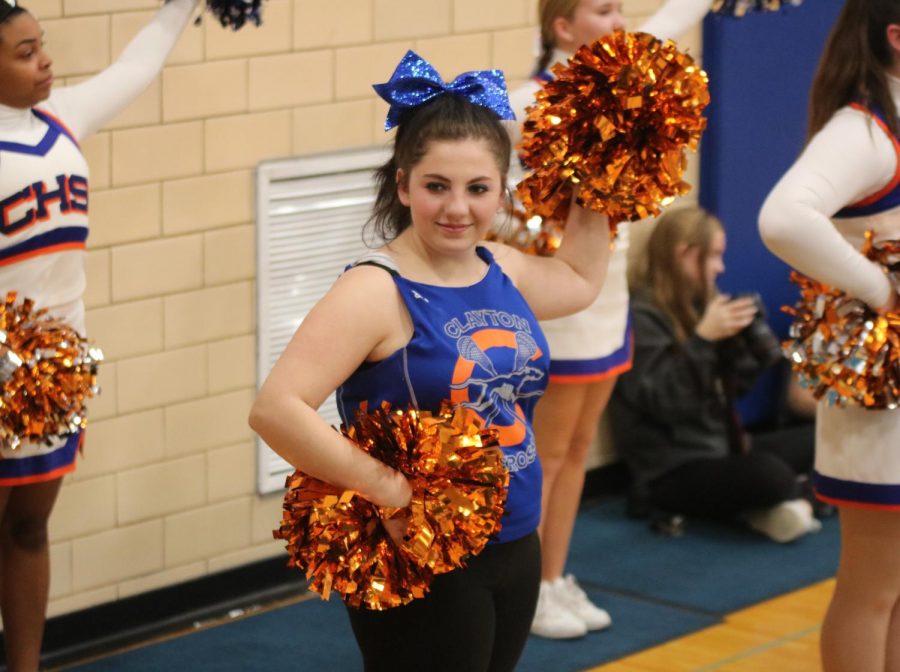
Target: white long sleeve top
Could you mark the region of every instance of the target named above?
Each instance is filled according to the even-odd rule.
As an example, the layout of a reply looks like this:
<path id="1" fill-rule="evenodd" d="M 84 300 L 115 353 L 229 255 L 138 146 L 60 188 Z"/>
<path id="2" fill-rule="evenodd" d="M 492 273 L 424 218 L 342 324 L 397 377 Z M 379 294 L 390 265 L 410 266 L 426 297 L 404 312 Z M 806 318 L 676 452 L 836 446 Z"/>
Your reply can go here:
<path id="1" fill-rule="evenodd" d="M 3 234 L 0 238 L 0 299 L 10 290 L 35 300 L 37 307 L 46 307 L 84 334 L 82 297 L 85 286 L 84 249 L 88 233 L 89 187 L 88 165 L 78 146 L 79 142 L 102 127 L 120 112 L 147 87 L 160 70 L 197 5 L 198 0 L 172 0 L 161 8 L 152 20 L 133 39 L 114 63 L 97 75 L 77 85 L 53 90 L 48 100 L 32 109 L 20 109 L 0 105 L 0 224 Z"/>
<path id="2" fill-rule="evenodd" d="M 771 251 L 801 272 L 844 291 L 875 307 L 886 305 L 893 290 L 882 269 L 866 259 L 859 251 L 866 229 L 874 229 L 877 239 L 900 238 L 900 207 L 868 217 L 831 220 L 841 208 L 855 204 L 879 192 L 893 181 L 898 171 L 898 149 L 893 138 L 865 112 L 848 106 L 837 111 L 829 121 L 812 139 L 794 164 L 775 186 L 763 205 L 759 218 L 760 234 Z M 894 103 L 900 108 L 900 79 L 889 77 L 889 86 Z"/>

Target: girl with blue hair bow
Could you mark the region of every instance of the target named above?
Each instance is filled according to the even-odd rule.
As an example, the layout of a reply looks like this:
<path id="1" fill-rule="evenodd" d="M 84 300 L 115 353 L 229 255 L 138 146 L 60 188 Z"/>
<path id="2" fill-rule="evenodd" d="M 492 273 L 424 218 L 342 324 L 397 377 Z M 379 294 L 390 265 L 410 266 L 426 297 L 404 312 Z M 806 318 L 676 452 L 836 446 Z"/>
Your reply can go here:
<path id="1" fill-rule="evenodd" d="M 404 476 L 373 459 L 331 429 L 315 411 L 335 388 L 343 421 L 351 422 L 362 401 L 375 408 L 386 400 L 395 408 L 415 407 L 438 413 L 442 401 L 451 398 L 476 412 L 498 434 L 511 478 L 500 535 L 462 569 L 437 577 L 425 597 L 386 611 L 347 610 L 367 670 L 513 670 L 525 644 L 537 599 L 540 576 L 540 551 L 536 531 L 540 516 L 541 473 L 531 423 L 533 408 L 547 383 L 548 349 L 537 320 L 567 315 L 590 305 L 603 283 L 609 247 L 608 218 L 572 205 L 565 241 L 554 258 L 533 257 L 501 244 L 483 240 L 504 200 L 511 144 L 500 120 L 512 118 L 501 71 L 468 72 L 447 85 L 427 62 L 409 51 L 389 81 L 374 88 L 391 105 L 386 127 L 398 126 L 392 158 L 377 172 L 378 194 L 370 222 L 385 244 L 351 265 L 305 319 L 261 388 L 249 422 L 273 449 L 298 469 L 342 488 L 355 490 L 380 506 L 405 507 L 412 493 Z M 405 522 L 385 521 L 394 539 L 403 534 Z"/>

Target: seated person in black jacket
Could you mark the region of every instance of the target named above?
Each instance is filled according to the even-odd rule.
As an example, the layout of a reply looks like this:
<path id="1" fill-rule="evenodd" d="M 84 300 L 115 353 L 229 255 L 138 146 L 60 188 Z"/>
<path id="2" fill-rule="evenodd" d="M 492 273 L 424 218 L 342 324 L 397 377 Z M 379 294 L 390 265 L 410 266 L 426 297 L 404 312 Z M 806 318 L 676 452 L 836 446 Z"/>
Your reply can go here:
<path id="1" fill-rule="evenodd" d="M 631 470 L 636 490 L 643 493 L 657 509 L 679 514 L 711 518 L 739 518 L 776 541 L 786 542 L 821 528 L 808 501 L 802 498 L 798 478 L 812 467 L 814 444 L 808 426 L 750 437 L 742 428 L 735 406 L 735 399 L 750 388 L 761 371 L 781 360 L 780 346 L 753 297 L 734 298 L 718 293 L 715 280 L 724 270 L 725 233 L 719 220 L 701 208 L 693 206 L 671 210 L 661 217 L 648 241 L 644 268 L 638 268 L 636 288 L 632 296 L 634 335 L 633 368 L 619 378 L 609 410 L 615 446 Z"/>

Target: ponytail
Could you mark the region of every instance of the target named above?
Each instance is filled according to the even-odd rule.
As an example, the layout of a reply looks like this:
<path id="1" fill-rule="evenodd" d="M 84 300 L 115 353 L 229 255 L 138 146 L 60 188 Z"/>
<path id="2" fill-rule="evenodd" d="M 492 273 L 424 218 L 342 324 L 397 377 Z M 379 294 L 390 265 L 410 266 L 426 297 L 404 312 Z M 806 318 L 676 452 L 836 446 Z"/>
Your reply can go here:
<path id="1" fill-rule="evenodd" d="M 541 53 L 536 64 L 535 73 L 537 75 L 546 69 L 551 63 L 553 52 L 556 47 L 556 34 L 554 26 L 556 19 L 563 18 L 571 21 L 573 19 L 580 0 L 540 0 L 538 7 L 538 16 L 540 27 Z"/>
<path id="2" fill-rule="evenodd" d="M 376 193 L 376 199 L 368 224 L 373 228 L 376 235 L 383 241 L 391 241 L 411 224 L 411 215 L 409 209 L 400 202 L 398 191 L 397 176 L 397 163 L 393 155 L 386 162 L 375 171 Z M 404 179 L 409 179 L 407 174 Z"/>
<path id="3" fill-rule="evenodd" d="M 554 44 L 545 42 L 542 40 L 540 55 L 536 63 L 534 74 L 536 77 L 547 69 L 551 62 L 553 54 L 555 48 Z"/>

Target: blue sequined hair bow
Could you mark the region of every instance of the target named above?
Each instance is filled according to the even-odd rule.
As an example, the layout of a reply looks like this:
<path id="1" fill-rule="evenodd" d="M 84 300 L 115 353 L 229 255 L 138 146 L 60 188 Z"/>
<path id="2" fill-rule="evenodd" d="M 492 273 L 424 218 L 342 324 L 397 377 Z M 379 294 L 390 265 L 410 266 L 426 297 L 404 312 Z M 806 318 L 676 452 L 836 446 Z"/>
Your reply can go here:
<path id="1" fill-rule="evenodd" d="M 379 96 L 391 105 L 384 125 L 386 131 L 398 125 L 403 112 L 420 106 L 445 93 L 454 93 L 475 104 L 493 111 L 499 119 L 514 120 L 515 116 L 510 106 L 503 71 L 495 69 L 465 72 L 449 83 L 444 82 L 435 68 L 410 49 L 402 59 L 388 82 L 372 85 Z"/>

